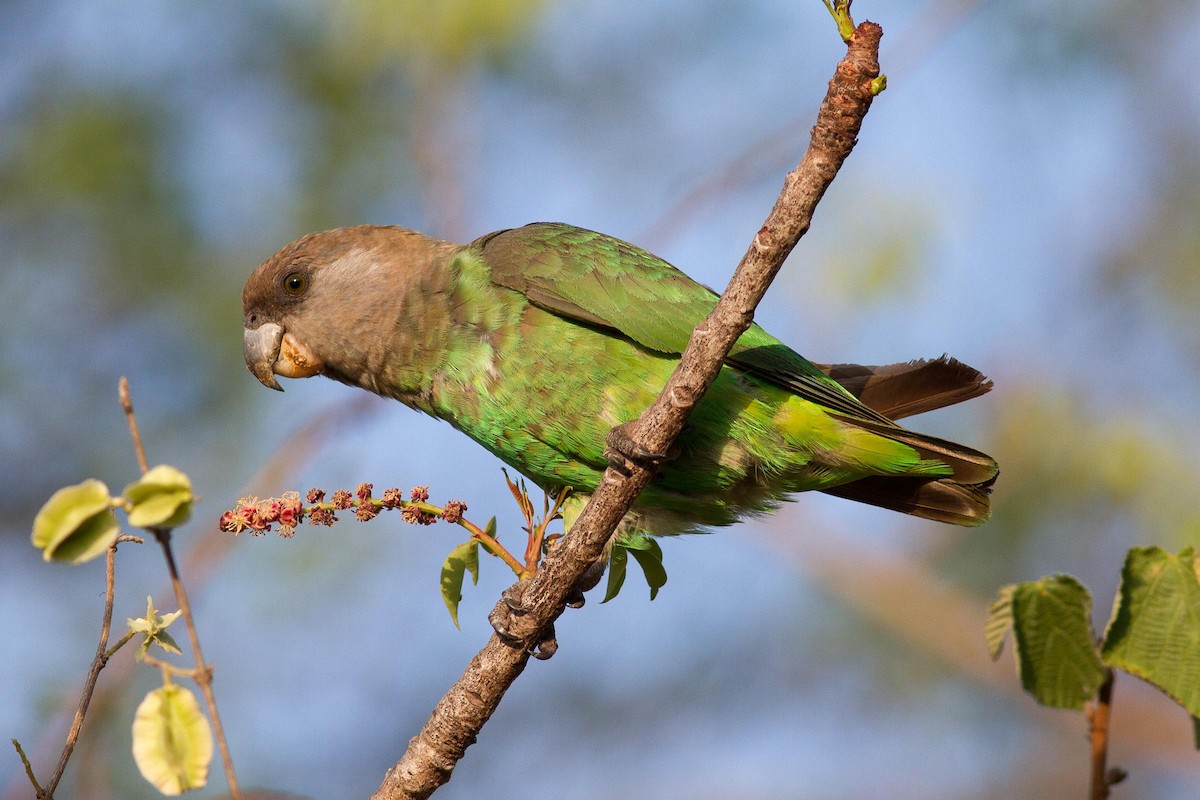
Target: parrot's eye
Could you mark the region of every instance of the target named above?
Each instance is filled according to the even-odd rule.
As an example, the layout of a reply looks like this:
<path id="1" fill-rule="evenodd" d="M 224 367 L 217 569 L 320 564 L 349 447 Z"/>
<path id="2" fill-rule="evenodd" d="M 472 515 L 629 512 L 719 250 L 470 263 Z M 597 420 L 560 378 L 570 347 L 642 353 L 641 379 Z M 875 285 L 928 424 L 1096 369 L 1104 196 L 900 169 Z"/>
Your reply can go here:
<path id="1" fill-rule="evenodd" d="M 294 272 L 287 275 L 283 282 L 284 289 L 289 295 L 297 296 L 303 293 L 308 287 L 308 278 L 304 273 L 298 272 Z"/>

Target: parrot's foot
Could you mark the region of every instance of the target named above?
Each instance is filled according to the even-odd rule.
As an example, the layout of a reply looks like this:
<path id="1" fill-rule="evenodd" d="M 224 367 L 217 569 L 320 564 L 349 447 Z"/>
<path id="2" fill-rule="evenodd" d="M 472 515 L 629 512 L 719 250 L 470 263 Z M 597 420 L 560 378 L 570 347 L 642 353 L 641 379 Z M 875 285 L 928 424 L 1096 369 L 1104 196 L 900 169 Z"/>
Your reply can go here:
<path id="1" fill-rule="evenodd" d="M 532 654 L 535 659 L 542 660 L 547 660 L 553 656 L 557 651 L 558 645 L 555 634 L 553 622 L 548 627 L 543 638 L 536 646 Z"/>
<path id="2" fill-rule="evenodd" d="M 632 473 L 631 464 L 648 469 L 659 466 L 678 456 L 678 446 L 673 446 L 667 453 L 659 453 L 648 450 L 636 441 L 637 419 L 612 428 L 606 438 L 605 457 L 610 467 L 627 477 Z"/>
<path id="3" fill-rule="evenodd" d="M 520 631 L 522 619 L 527 613 L 522 601 L 526 583 L 520 582 L 504 591 L 500 600 L 489 616 L 489 621 L 500 639 L 510 646 L 521 646 L 525 640 Z M 532 650 L 532 655 L 539 660 L 546 660 L 554 655 L 558 648 L 553 622 L 541 631 L 539 640 Z"/>

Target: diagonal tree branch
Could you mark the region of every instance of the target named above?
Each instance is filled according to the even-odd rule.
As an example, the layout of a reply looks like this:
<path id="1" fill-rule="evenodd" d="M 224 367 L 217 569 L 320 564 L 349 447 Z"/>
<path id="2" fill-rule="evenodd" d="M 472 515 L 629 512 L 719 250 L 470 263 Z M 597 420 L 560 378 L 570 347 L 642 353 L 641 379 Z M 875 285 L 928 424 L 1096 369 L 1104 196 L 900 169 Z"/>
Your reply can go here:
<path id="1" fill-rule="evenodd" d="M 464 673 L 440 701 L 399 762 L 389 770 L 374 796 L 378 799 L 425 798 L 450 778 L 450 773 L 537 649 L 539 658 L 553 654 L 553 626 L 585 574 L 602 559 L 609 539 L 638 495 L 654 476 L 653 470 L 636 463 L 630 465 L 627 476 L 611 468 L 567 536 L 548 556 L 535 576 L 509 588 L 490 616 L 497 631 L 468 665 Z M 849 37 L 847 55 L 838 65 L 821 106 L 808 148 L 797 168 L 788 174 L 776 203 L 742 259 L 715 309 L 695 331 L 672 377 L 657 400 L 629 429 L 636 446 L 650 453 L 667 453 L 694 407 L 718 373 L 730 348 L 752 322 L 754 310 L 790 252 L 810 225 L 814 209 L 855 144 L 856 137 L 879 84 L 878 48 L 883 29 L 866 21 Z"/>

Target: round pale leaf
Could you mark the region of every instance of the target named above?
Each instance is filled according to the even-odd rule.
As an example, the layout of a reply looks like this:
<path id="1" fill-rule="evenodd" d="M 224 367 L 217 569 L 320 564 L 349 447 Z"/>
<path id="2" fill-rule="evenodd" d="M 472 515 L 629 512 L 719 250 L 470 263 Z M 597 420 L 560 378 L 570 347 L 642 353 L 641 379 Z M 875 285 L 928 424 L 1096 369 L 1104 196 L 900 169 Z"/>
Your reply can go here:
<path id="1" fill-rule="evenodd" d="M 42 550 L 45 560 L 58 560 L 81 563 L 101 555 L 120 533 L 110 506 L 111 500 L 107 486 L 100 481 L 92 479 L 59 490 L 46 502 L 36 516 L 31 536 L 32 545 Z"/>
<path id="2" fill-rule="evenodd" d="M 141 528 L 154 527 L 174 528 L 183 524 L 189 519 L 194 498 L 189 478 L 182 472 L 168 465 L 160 465 L 146 472 L 140 480 L 127 486 L 124 491 L 125 498 L 130 503 L 129 518 L 130 524 Z"/>
<path id="3" fill-rule="evenodd" d="M 184 687 L 170 683 L 148 693 L 137 709 L 133 726 L 133 756 L 143 777 L 164 795 L 173 796 L 189 790 L 203 787 L 206 783 L 213 747 L 212 731 L 193 693 Z"/>

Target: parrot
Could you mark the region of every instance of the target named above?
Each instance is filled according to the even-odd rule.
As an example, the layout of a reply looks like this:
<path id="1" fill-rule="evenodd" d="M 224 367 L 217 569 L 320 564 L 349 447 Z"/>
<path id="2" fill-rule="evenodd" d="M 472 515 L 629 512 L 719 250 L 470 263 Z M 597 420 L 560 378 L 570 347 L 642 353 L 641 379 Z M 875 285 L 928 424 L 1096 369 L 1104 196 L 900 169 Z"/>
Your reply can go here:
<path id="1" fill-rule="evenodd" d="M 276 377 L 299 378 L 321 375 L 400 402 L 454 426 L 552 496 L 570 486 L 566 530 L 614 460 L 605 440 L 611 429 L 634 422 L 664 387 L 694 329 L 714 308 L 719 295 L 648 251 L 610 236 L 558 222 L 495 231 L 462 246 L 396 226 L 358 225 L 309 234 L 283 247 L 254 270 L 242 290 L 246 366 L 263 385 L 283 391 Z M 987 520 L 997 463 L 981 451 L 902 428 L 895 420 L 977 397 L 993 387 L 980 372 L 948 356 L 882 366 L 812 363 L 754 323 L 733 346 L 656 475 L 618 528 L 618 538 L 703 532 L 773 510 L 799 492 L 816 491 L 944 523 L 976 527 Z"/>

